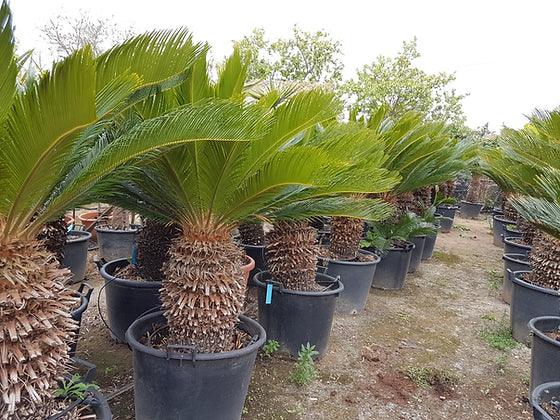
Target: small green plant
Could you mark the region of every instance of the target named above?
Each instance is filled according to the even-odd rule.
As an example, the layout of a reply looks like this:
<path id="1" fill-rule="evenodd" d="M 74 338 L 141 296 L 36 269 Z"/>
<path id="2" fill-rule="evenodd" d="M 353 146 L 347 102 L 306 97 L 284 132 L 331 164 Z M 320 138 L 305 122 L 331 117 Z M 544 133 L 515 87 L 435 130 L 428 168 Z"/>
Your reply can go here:
<path id="1" fill-rule="evenodd" d="M 298 360 L 295 368 L 290 377 L 291 381 L 295 383 L 296 385 L 301 386 L 309 384 L 317 375 L 313 359 L 313 357 L 319 354 L 315 349 L 315 345 L 311 346 L 308 342 L 306 346 L 302 345 L 301 349 L 298 353 Z"/>
<path id="2" fill-rule="evenodd" d="M 449 197 L 444 196 L 444 195 L 439 192 L 438 192 L 434 200 L 434 206 L 451 206 L 456 205 L 458 201 L 457 198 L 449 196 Z"/>
<path id="3" fill-rule="evenodd" d="M 84 398 L 85 394 L 88 389 L 100 389 L 96 384 L 83 382 L 79 374 L 75 374 L 67 381 L 63 380 L 59 388 L 55 391 L 54 396 L 60 398 L 71 398 L 80 399 Z"/>
<path id="4" fill-rule="evenodd" d="M 490 321 L 496 321 L 497 319 L 495 315 L 493 314 L 485 314 L 481 316 L 481 320 L 482 319 Z"/>
<path id="5" fill-rule="evenodd" d="M 456 254 L 448 253 L 440 251 L 434 251 L 433 254 L 433 259 L 436 261 L 441 262 L 447 265 L 455 265 L 461 262 L 461 258 L 457 255 Z"/>
<path id="6" fill-rule="evenodd" d="M 479 336 L 492 347 L 501 351 L 507 351 L 516 348 L 519 344 L 513 339 L 510 325 L 503 319 L 501 320 L 493 323 L 493 324 L 482 329 Z"/>
<path id="7" fill-rule="evenodd" d="M 488 273 L 489 278 L 489 282 L 488 287 L 493 291 L 497 291 L 501 289 L 502 288 L 503 278 L 501 273 L 499 273 L 495 270 L 490 270 Z"/>
<path id="8" fill-rule="evenodd" d="M 507 366 L 508 358 L 508 354 L 506 353 L 501 353 L 496 360 L 498 373 L 502 374 L 505 373 L 505 370 Z"/>
<path id="9" fill-rule="evenodd" d="M 403 374 L 419 386 L 432 386 L 440 384 L 453 385 L 457 384 L 459 380 L 458 376 L 452 372 L 431 367 L 415 366 L 409 366 L 403 372 Z"/>
<path id="10" fill-rule="evenodd" d="M 460 224 L 456 224 L 452 228 L 460 231 L 468 232 L 472 230 L 468 227 Z"/>
<path id="11" fill-rule="evenodd" d="M 269 357 L 273 354 L 279 350 L 280 346 L 278 341 L 274 340 L 268 340 L 263 346 L 262 351 L 263 355 L 267 357 Z"/>

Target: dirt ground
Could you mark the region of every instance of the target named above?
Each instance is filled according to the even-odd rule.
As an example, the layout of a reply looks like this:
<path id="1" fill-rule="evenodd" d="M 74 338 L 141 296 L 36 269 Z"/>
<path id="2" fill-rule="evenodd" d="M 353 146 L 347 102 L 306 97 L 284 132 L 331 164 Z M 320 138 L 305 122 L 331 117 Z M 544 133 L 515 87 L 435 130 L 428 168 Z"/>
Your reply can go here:
<path id="1" fill-rule="evenodd" d="M 246 419 L 532 419 L 526 396 L 528 391 L 530 349 L 520 345 L 512 349 L 499 350 L 493 347 L 482 336 L 481 331 L 509 322 L 509 307 L 500 300 L 499 281 L 502 271 L 501 250 L 493 246 L 490 225 L 487 220 L 474 221 L 457 218 L 452 233 L 439 235 L 434 258 L 423 264 L 418 272 L 408 276 L 405 288 L 400 291 L 371 290 L 366 310 L 358 315 L 336 316 L 327 355 L 316 364 L 317 376 L 308 386 L 298 387 L 289 380 L 296 361 L 285 356 L 276 354 L 271 357 L 258 357 L 243 416 Z M 95 287 L 94 298 L 85 314 L 77 355 L 96 364 L 98 369 L 97 382 L 109 400 L 115 419 L 134 419 L 131 354 L 126 345 L 117 344 L 111 339 L 98 314 L 97 296 L 103 283 L 92 263 L 87 281 Z M 101 293 L 101 307 L 105 296 Z"/>

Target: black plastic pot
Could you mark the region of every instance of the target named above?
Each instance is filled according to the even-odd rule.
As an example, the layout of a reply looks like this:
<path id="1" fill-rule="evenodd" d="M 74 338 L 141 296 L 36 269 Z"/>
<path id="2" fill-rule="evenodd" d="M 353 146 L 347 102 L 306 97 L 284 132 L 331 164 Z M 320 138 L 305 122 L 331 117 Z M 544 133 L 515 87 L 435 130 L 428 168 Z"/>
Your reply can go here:
<path id="1" fill-rule="evenodd" d="M 139 339 L 156 326 L 163 327 L 166 323 L 162 311 L 141 317 L 132 324 L 126 334 L 126 339 L 133 351 L 135 408 L 136 420 L 217 419 L 238 420 L 241 416 L 258 350 L 266 340 L 266 332 L 257 322 L 241 315 L 239 327 L 253 337 L 250 344 L 242 349 L 220 353 L 198 353 L 192 346 L 177 353 L 176 348 L 154 349 L 141 343 Z"/>
<path id="2" fill-rule="evenodd" d="M 512 297 L 510 311 L 510 320 L 513 338 L 522 343 L 527 344 L 530 336 L 528 327 L 528 323 L 531 319 L 542 316 L 555 316 L 559 314 L 560 292 L 548 288 L 544 288 L 527 282 L 522 279 L 523 275 L 527 272 L 515 272 L 512 279 L 513 283 Z"/>
<path id="3" fill-rule="evenodd" d="M 506 225 L 505 228 L 503 235 L 503 237 L 516 238 L 522 237 L 522 233 L 515 229 L 514 229 L 507 227 L 512 225 Z"/>
<path id="4" fill-rule="evenodd" d="M 477 219 L 480 215 L 483 205 L 483 204 L 478 203 L 474 203 L 465 201 L 461 201 L 460 212 L 461 216 L 467 218 L 473 219 Z"/>
<path id="5" fill-rule="evenodd" d="M 69 232 L 63 251 L 63 255 L 62 266 L 69 268 L 72 273 L 71 283 L 81 282 L 85 277 L 87 270 L 87 255 L 89 243 L 88 242 L 91 238 L 91 233 L 84 231 L 73 230 Z"/>
<path id="6" fill-rule="evenodd" d="M 557 402 L 560 400 L 560 382 L 556 381 L 557 382 L 552 382 L 544 383 L 536 387 L 531 394 L 531 402 L 533 410 L 533 416 L 534 420 L 554 420 L 541 406 L 542 403 L 554 401 Z"/>
<path id="7" fill-rule="evenodd" d="M 502 258 L 504 262 L 503 284 L 502 289 L 502 300 L 507 303 L 511 303 L 512 289 L 512 277 L 514 272 L 521 271 L 530 271 L 530 264 L 527 256 L 523 254 L 504 254 Z"/>
<path id="8" fill-rule="evenodd" d="M 255 261 L 255 268 L 250 272 L 249 277 L 249 285 L 251 285 L 253 276 L 257 273 L 262 271 L 266 271 L 265 246 L 250 245 L 244 244 L 239 244 L 245 251 L 245 253 Z"/>
<path id="9" fill-rule="evenodd" d="M 372 287 L 384 289 L 395 290 L 401 289 L 404 285 L 405 279 L 410 263 L 414 244 L 408 242 L 405 248 L 391 248 L 385 252 L 381 257 L 381 260 L 376 269 L 372 283 Z"/>
<path id="10" fill-rule="evenodd" d="M 99 257 L 107 261 L 112 261 L 122 259 L 130 259 L 132 255 L 133 250 L 137 243 L 139 232 L 139 228 L 133 228 L 126 230 L 115 230 L 100 226 L 96 226 L 95 230 L 97 234 L 99 249 Z"/>
<path id="11" fill-rule="evenodd" d="M 324 291 L 298 291 L 286 289 L 279 283 L 272 281 L 270 273 L 266 271 L 255 275 L 254 281 L 258 289 L 258 312 L 259 322 L 266 330 L 268 339 L 279 341 L 281 348 L 296 358 L 302 345 L 313 344 L 320 358 L 327 349 L 337 298 L 344 288 L 342 282 L 325 274 L 317 273 L 316 278 L 317 283 L 324 287 Z M 271 283 L 272 293 L 270 303 L 266 304 L 267 285 Z"/>
<path id="12" fill-rule="evenodd" d="M 443 215 L 441 216 L 453 219 L 454 219 L 457 209 L 458 211 L 458 206 L 437 206 L 436 211 L 437 213 Z"/>
<path id="13" fill-rule="evenodd" d="M 544 383 L 560 380 L 560 342 L 548 337 L 545 333 L 557 330 L 560 325 L 560 316 L 545 316 L 531 319 L 527 325 L 532 335 L 531 356 L 531 368 L 530 395 L 535 388 Z"/>
<path id="14" fill-rule="evenodd" d="M 363 310 L 366 304 L 375 271 L 380 259 L 378 256 L 362 249 L 361 253 L 366 254 L 374 258 L 372 261 L 363 262 L 334 260 L 326 260 L 327 267 L 325 273 L 333 278 L 339 278 L 344 285 L 344 291 L 340 293 L 339 297 L 336 304 L 336 311 L 340 313 L 353 314 Z"/>
<path id="15" fill-rule="evenodd" d="M 416 271 L 420 266 L 426 240 L 426 235 L 419 235 L 412 238 L 410 238 L 410 242 L 414 244 L 414 247 L 412 251 L 411 256 L 408 273 L 412 273 Z"/>
<path id="16" fill-rule="evenodd" d="M 75 354 L 77 346 L 81 324 L 83 314 L 88 307 L 92 293 L 94 289 L 86 283 L 82 283 L 79 288 L 76 292 L 76 295 L 80 297 L 80 306 L 74 310 L 70 312 L 71 318 L 77 322 L 78 327 L 75 333 L 75 340 L 72 341 L 70 345 L 70 349 L 69 353 L 72 358 Z"/>
<path id="17" fill-rule="evenodd" d="M 447 217 L 442 217 L 438 219 L 439 223 L 439 231 L 443 233 L 449 233 L 451 230 L 453 225 L 454 219 Z"/>
<path id="18" fill-rule="evenodd" d="M 506 219 L 502 216 L 496 214 L 493 218 L 493 226 L 492 224 L 493 232 L 493 245 L 504 248 L 503 240 L 503 236 L 502 236 L 505 232 L 505 226 L 509 224 L 516 224 L 516 222 Z"/>
<path id="19" fill-rule="evenodd" d="M 423 260 L 427 260 L 431 258 L 432 258 L 433 253 L 435 246 L 435 245 L 437 238 L 437 231 L 435 234 L 431 235 L 426 235 L 426 238 L 422 255 L 421 259 Z"/>
<path id="20" fill-rule="evenodd" d="M 513 241 L 517 238 L 508 237 L 504 237 L 504 254 L 521 254 L 528 255 L 532 247 L 527 245 L 520 244 Z"/>
<path id="21" fill-rule="evenodd" d="M 142 281 L 130 280 L 114 277 L 114 272 L 119 268 L 124 267 L 130 263 L 125 258 L 107 263 L 101 267 L 100 272 L 105 281 L 105 291 L 108 320 L 111 336 L 119 342 L 125 342 L 125 334 L 130 325 L 139 317 L 152 310 L 155 311 L 161 309 L 161 304 L 159 296 L 159 291 L 162 286 L 162 282 L 150 281 Z"/>

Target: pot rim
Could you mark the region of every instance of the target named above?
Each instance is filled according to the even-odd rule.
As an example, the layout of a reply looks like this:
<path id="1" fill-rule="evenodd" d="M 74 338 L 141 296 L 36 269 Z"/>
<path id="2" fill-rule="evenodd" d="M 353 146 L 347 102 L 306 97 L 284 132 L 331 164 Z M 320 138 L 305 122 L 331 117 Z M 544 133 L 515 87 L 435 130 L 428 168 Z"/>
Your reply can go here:
<path id="1" fill-rule="evenodd" d="M 541 316 L 537 317 L 531 319 L 527 324 L 529 329 L 532 333 L 537 335 L 537 336 L 550 344 L 554 345 L 556 347 L 560 348 L 560 342 L 553 340 L 549 337 L 542 331 L 534 325 L 536 322 L 548 320 L 557 320 L 560 327 L 560 316 Z"/>
<path id="2" fill-rule="evenodd" d="M 100 226 L 96 225 L 94 228 L 96 232 L 100 232 L 116 234 L 129 234 L 133 233 L 134 234 L 138 233 L 141 229 L 141 226 L 137 225 L 131 225 L 131 227 L 130 228 L 126 230 L 122 230 L 112 229 L 105 226 Z"/>
<path id="3" fill-rule="evenodd" d="M 344 289 L 344 285 L 340 280 L 326 274 L 321 273 L 317 272 L 315 277 L 318 278 L 329 281 L 333 283 L 338 283 L 338 287 L 336 289 L 332 289 L 324 291 L 300 291 L 288 289 L 283 287 L 280 283 L 276 282 L 270 282 L 268 283 L 273 284 L 273 288 L 282 293 L 287 294 L 297 295 L 304 296 L 314 296 L 319 297 L 324 296 L 328 296 L 341 293 Z M 257 287 L 265 288 L 267 283 L 262 282 L 260 278 L 271 273 L 268 270 L 266 271 L 262 271 L 258 273 L 253 276 L 253 282 Z"/>
<path id="4" fill-rule="evenodd" d="M 328 263 L 332 262 L 336 264 L 344 265 L 357 266 L 362 266 L 375 265 L 379 263 L 381 259 L 378 255 L 373 252 L 364 249 L 360 249 L 357 253 L 365 254 L 370 256 L 374 256 L 375 259 L 372 261 L 353 261 L 333 259 L 324 257 L 319 258 Z"/>
<path id="5" fill-rule="evenodd" d="M 528 256 L 524 254 L 514 253 L 506 253 L 502 255 L 502 260 L 505 260 L 523 265 L 530 266 L 530 262 L 528 260 Z M 520 257 L 526 259 L 525 261 L 521 259 L 516 259 Z"/>
<path id="6" fill-rule="evenodd" d="M 510 245 L 519 247 L 523 249 L 529 250 L 533 248 L 532 247 L 528 245 L 519 244 L 515 242 L 511 241 L 511 239 L 519 239 L 519 237 L 505 237 L 504 235 L 503 242 Z"/>
<path id="7" fill-rule="evenodd" d="M 178 360 L 193 360 L 193 353 L 181 353 L 174 351 L 169 351 L 152 348 L 141 343 L 134 337 L 133 332 L 145 324 L 151 322 L 155 318 L 162 317 L 166 323 L 164 311 L 159 311 L 142 316 L 137 319 L 130 325 L 125 334 L 126 341 L 133 351 L 139 351 L 158 358 Z M 256 351 L 263 345 L 266 339 L 266 333 L 263 327 L 256 321 L 243 315 L 239 315 L 239 320 L 248 327 L 242 329 L 248 333 L 247 329 L 252 328 L 257 330 L 258 339 L 246 346 L 240 349 L 225 352 L 215 353 L 195 353 L 195 361 L 204 361 L 221 360 L 234 358 L 238 358 Z"/>
<path id="8" fill-rule="evenodd" d="M 530 283 L 523 280 L 520 276 L 526 273 L 530 273 L 530 271 L 514 271 L 512 281 L 519 286 L 523 287 L 528 288 L 535 291 L 541 292 L 558 297 L 560 297 L 560 292 L 553 289 L 547 288 Z"/>
<path id="9" fill-rule="evenodd" d="M 425 239 L 427 236 L 427 234 L 422 234 L 420 235 L 416 235 L 408 239 L 420 238 L 418 239 Z"/>
<path id="10" fill-rule="evenodd" d="M 81 293 L 77 291 L 75 293 L 77 297 L 80 297 L 80 306 L 79 306 L 75 309 L 71 311 L 70 312 L 70 316 L 76 316 L 81 314 L 79 313 L 82 313 L 87 309 L 89 302 L 88 298 L 82 293 Z"/>
<path id="11" fill-rule="evenodd" d="M 464 200 L 461 200 L 460 203 L 463 204 L 463 203 L 468 204 L 474 205 L 482 207 L 485 205 L 483 203 L 473 202 L 468 201 Z"/>
<path id="12" fill-rule="evenodd" d="M 459 208 L 459 206 L 455 204 L 456 205 L 440 205 L 436 206 L 436 209 L 441 208 L 443 208 L 449 210 L 458 210 Z"/>
<path id="13" fill-rule="evenodd" d="M 531 394 L 531 404 L 542 414 L 549 415 L 545 411 L 540 404 L 540 396 L 544 393 L 547 388 L 560 387 L 560 381 L 555 381 L 551 382 L 546 382 L 535 387 Z"/>
<path id="14" fill-rule="evenodd" d="M 517 223 L 518 222 L 509 219 L 503 218 L 505 217 L 499 217 L 502 215 L 493 215 L 493 219 L 499 222 L 508 224 L 512 224 L 516 225 Z"/>
<path id="15" fill-rule="evenodd" d="M 163 282 L 146 279 L 143 279 L 143 281 L 133 280 L 126 279 L 115 276 L 107 272 L 107 268 L 114 265 L 116 269 L 121 266 L 123 267 L 130 264 L 129 260 L 125 258 L 113 260 L 104 264 L 100 270 L 100 274 L 106 282 L 116 283 L 121 286 L 140 289 L 146 289 L 161 288 Z"/>
<path id="16" fill-rule="evenodd" d="M 255 249 L 265 249 L 266 247 L 266 245 L 255 245 L 245 244 L 241 242 L 237 241 L 236 242 L 236 243 L 238 246 Z"/>
<path id="17" fill-rule="evenodd" d="M 67 237 L 65 243 L 67 244 L 71 244 L 76 243 L 85 242 L 91 239 L 92 235 L 90 232 L 79 230 L 74 230 L 74 229 L 67 232 Z M 68 234 L 76 235 L 80 237 L 78 237 L 70 239 L 68 238 Z"/>

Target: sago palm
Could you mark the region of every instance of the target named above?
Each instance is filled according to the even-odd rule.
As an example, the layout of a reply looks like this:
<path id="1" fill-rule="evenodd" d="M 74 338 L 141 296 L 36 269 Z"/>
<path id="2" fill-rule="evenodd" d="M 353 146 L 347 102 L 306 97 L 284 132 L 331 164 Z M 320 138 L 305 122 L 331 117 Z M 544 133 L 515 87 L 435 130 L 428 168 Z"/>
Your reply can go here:
<path id="1" fill-rule="evenodd" d="M 71 272 L 59 268 L 54 258 L 35 237 L 46 223 L 59 217 L 70 207 L 94 201 L 100 192 L 112 186 L 115 171 L 127 163 L 130 167 L 141 166 L 144 158 L 152 158 L 156 151 L 191 141 L 213 139 L 224 141 L 244 140 L 256 136 L 261 126 L 260 115 L 252 115 L 240 105 L 229 103 L 210 103 L 182 108 L 159 118 L 148 119 L 108 143 L 104 134 L 128 113 L 149 100 L 151 95 L 175 86 L 185 79 L 193 63 L 205 47 L 193 43 L 185 31 L 159 32 L 138 36 L 94 59 L 89 48 L 81 49 L 55 65 L 38 80 L 30 83 L 24 92 L 16 92 L 16 70 L 10 12 L 5 2 L 0 9 L 0 170 L 0 321 L 0 416 L 4 418 L 17 416 L 25 418 L 50 399 L 57 379 L 61 378 L 69 362 L 68 349 L 75 325 L 68 314 L 77 302 L 72 292 L 63 286 Z"/>

